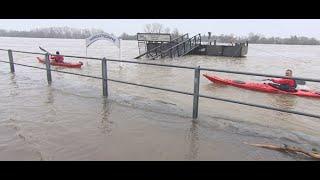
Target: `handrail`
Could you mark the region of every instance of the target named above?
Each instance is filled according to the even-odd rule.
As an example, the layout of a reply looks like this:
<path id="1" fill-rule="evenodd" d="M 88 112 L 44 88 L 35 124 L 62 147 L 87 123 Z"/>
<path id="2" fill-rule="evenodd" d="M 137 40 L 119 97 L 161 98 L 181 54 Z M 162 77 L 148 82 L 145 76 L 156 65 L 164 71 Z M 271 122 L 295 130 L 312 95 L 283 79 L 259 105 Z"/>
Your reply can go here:
<path id="1" fill-rule="evenodd" d="M 284 78 L 288 78 L 288 77 L 280 75 L 275 75 L 259 73 L 245 72 L 239 71 L 225 70 L 221 69 L 205 68 L 200 67 L 200 70 L 218 72 L 235 74 L 248 75 L 265 77 Z M 111 59 L 107 59 L 107 61 L 117 62 L 124 63 L 128 63 L 139 64 L 155 66 L 168 67 L 186 69 L 195 69 L 195 67 L 187 66 L 176 65 L 162 64 L 146 62 L 142 62 L 125 60 Z M 320 79 L 309 78 L 297 77 L 293 76 L 292 79 L 299 80 L 307 81 L 312 82 L 319 82 L 320 84 Z M 68 57 L 78 58 L 87 59 L 98 60 L 102 60 L 102 58 L 92 57 L 77 56 L 69 55 L 63 55 L 61 56 Z M 19 52 L 26 53 L 35 54 L 46 55 L 43 53 L 37 53 L 33 52 L 21 51 L 12 50 L 12 52 Z M 0 51 L 7 51 L 10 49 L 1 49 L 0 47 Z"/>
<path id="2" fill-rule="evenodd" d="M 176 45 L 171 47 L 167 50 L 161 53 L 165 53 L 169 51 L 169 50 L 174 48 L 194 38 L 195 38 L 195 37 L 200 35 L 200 33 L 196 35 L 184 41 L 183 41 Z"/>
<path id="3" fill-rule="evenodd" d="M 148 85 L 140 84 L 119 80 L 107 78 L 107 76 L 100 77 L 82 74 L 51 69 L 50 66 L 49 53 L 46 54 L 46 68 L 34 66 L 27 65 L 19 63 L 13 63 L 12 52 L 19 52 L 35 54 L 44 54 L 42 53 L 36 53 L 23 51 L 7 50 L 9 54 L 9 58 L 10 62 L 0 60 L 2 62 L 10 64 L 11 72 L 14 72 L 13 64 L 17 65 L 45 70 L 47 70 L 47 79 L 49 84 L 51 84 L 51 71 L 87 77 L 101 79 L 105 82 L 110 81 L 127 84 L 149 88 L 166 91 L 184 94 L 187 95 L 191 95 L 194 97 L 193 106 L 193 118 L 198 118 L 198 101 L 199 97 L 203 98 L 207 98 L 231 103 L 244 105 L 259 108 L 266 109 L 294 114 L 316 118 L 320 119 L 319 115 L 290 110 L 281 109 L 263 105 L 249 103 L 228 99 L 210 96 L 199 94 L 199 83 L 200 71 L 209 71 L 229 73 L 257 76 L 275 77 L 282 78 L 288 78 L 285 76 L 279 76 L 266 74 L 252 73 L 248 72 L 234 71 L 215 69 L 195 67 L 172 65 L 152 63 L 147 63 L 130 61 L 122 60 L 109 59 L 103 58 L 102 61 L 102 70 L 105 75 L 107 71 L 107 61 L 122 62 L 140 64 L 156 66 L 170 67 L 175 68 L 192 69 L 195 71 L 194 86 L 194 91 L 193 93 L 176 90 L 158 87 Z M 292 77 L 294 78 L 292 79 L 316 82 L 320 83 L 320 79 Z M 103 83 L 104 89 L 107 88 L 107 83 Z M 104 96 L 107 97 L 109 94 L 104 92 Z M 96 59 L 101 60 L 101 58 L 93 58 Z M 5 49 L 0 49 L 1 50 Z"/>
<path id="4" fill-rule="evenodd" d="M 161 56 L 166 53 L 177 47 L 178 47 L 183 44 L 189 41 L 192 41 L 192 39 L 196 39 L 197 36 L 200 36 L 200 34 L 198 34 L 194 36 L 184 41 L 183 41 L 176 45 L 171 47 L 168 49 L 160 53 L 161 54 L 157 56 Z"/>
<path id="5" fill-rule="evenodd" d="M 187 33 L 183 35 L 176 38 L 172 40 L 171 39 L 171 43 L 173 41 L 175 41 L 180 38 L 186 36 L 189 34 Z M 182 39 L 183 39 L 184 38 L 182 38 Z"/>
<path id="6" fill-rule="evenodd" d="M 235 74 L 248 75 L 265 77 L 284 78 L 288 78 L 288 77 L 280 75 L 275 75 L 259 73 L 245 72 L 239 71 L 225 70 L 221 69 L 205 68 L 200 67 L 200 70 L 218 72 Z M 111 59 L 107 59 L 107 61 L 117 62 L 124 63 L 128 63 L 139 64 L 155 66 L 168 67 L 186 69 L 195 69 L 195 67 L 187 66 L 176 65 L 162 64 L 146 62 L 142 62 L 125 60 Z M 307 81 L 312 82 L 320 82 L 320 79 L 309 78 L 297 77 L 293 76 L 292 79 L 299 80 Z M 69 57 L 87 59 L 98 60 L 102 60 L 102 58 L 92 57 L 77 56 L 69 55 L 63 55 L 61 56 Z M 43 53 L 37 53 L 33 52 L 21 51 L 12 50 L 12 52 L 19 52 L 26 53 L 35 54 L 46 55 Z M 10 49 L 1 49 L 0 47 L 0 51 L 7 51 Z"/>
<path id="7" fill-rule="evenodd" d="M 162 43 L 162 44 L 156 47 L 155 47 L 152 49 L 134 58 L 137 59 L 145 55 L 151 53 L 149 52 L 153 52 L 157 49 L 162 48 L 160 47 L 164 46 L 169 43 L 174 42 L 181 38 L 183 39 L 183 37 L 188 35 L 188 33 L 185 34 L 174 39 L 166 43 Z"/>

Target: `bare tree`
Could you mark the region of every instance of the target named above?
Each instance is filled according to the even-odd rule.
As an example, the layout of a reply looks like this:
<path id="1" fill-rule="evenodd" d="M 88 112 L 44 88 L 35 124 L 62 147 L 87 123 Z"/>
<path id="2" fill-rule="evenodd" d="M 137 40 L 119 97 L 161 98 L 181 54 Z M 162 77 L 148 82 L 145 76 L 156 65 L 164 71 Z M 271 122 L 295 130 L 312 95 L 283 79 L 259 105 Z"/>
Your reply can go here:
<path id="1" fill-rule="evenodd" d="M 175 28 L 172 32 L 171 34 L 173 38 L 175 38 L 179 36 L 180 36 L 180 34 L 177 28 Z"/>
<path id="2" fill-rule="evenodd" d="M 150 24 L 146 24 L 144 28 L 144 32 L 149 33 L 163 33 L 164 31 L 164 26 L 161 24 L 157 23 L 154 23 Z"/>
<path id="3" fill-rule="evenodd" d="M 166 27 L 168 28 L 165 28 L 164 33 L 170 33 L 170 28 Z"/>

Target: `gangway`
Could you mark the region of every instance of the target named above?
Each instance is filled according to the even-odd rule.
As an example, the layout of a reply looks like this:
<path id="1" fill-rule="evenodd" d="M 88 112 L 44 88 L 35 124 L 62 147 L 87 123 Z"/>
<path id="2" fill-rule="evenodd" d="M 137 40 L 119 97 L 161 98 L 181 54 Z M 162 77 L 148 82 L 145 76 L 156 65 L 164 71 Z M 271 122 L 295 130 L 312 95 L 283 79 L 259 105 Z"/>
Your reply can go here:
<path id="1" fill-rule="evenodd" d="M 166 42 L 157 43 L 157 41 L 151 41 L 149 40 L 145 41 L 146 47 L 146 52 L 143 53 L 136 57 L 134 58 L 136 59 L 146 56 L 147 58 L 154 59 L 159 56 L 162 52 L 175 46 L 180 43 L 185 41 L 185 40 L 189 39 L 189 35 L 188 34 L 184 34 L 184 35 L 178 37 L 170 41 Z M 141 42 L 138 43 L 141 44 Z M 170 38 L 171 40 L 171 35 Z"/>

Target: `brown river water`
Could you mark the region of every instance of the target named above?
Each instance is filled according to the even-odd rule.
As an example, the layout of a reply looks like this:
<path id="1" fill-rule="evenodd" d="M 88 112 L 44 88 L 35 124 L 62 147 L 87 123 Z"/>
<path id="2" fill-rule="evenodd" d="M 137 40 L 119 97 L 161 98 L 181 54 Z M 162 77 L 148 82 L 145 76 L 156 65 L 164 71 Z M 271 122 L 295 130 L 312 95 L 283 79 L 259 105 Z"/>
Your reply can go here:
<path id="1" fill-rule="evenodd" d="M 0 62 L 0 160 L 305 160 L 301 157 L 289 155 L 246 145 L 242 142 L 285 144 L 297 146 L 309 150 L 313 148 L 320 149 L 320 119 L 291 114 L 200 98 L 199 103 L 199 119 L 192 121 L 192 96 L 109 82 L 109 99 L 102 98 L 101 80 L 53 72 L 52 76 L 53 82 L 51 86 L 47 84 L 45 71 L 21 66 L 15 66 L 16 73 L 11 75 L 9 64 Z M 248 57 L 240 58 L 198 56 L 186 56 L 181 58 L 154 60 L 153 63 L 203 67 L 280 75 L 288 68 L 293 69 L 295 77 L 318 78 L 320 74 L 320 46 L 280 45 L 267 45 L 249 44 Z M 192 92 L 194 71 L 190 70 L 122 63 L 122 69 L 117 62 L 108 62 L 108 74 L 109 78 L 183 91 Z M 314 114 L 320 114 L 320 100 L 286 95 L 271 94 L 245 90 L 233 87 L 212 84 L 201 75 L 200 94 L 225 98 L 291 110 L 301 111 Z M 59 50 L 61 54 L 86 56 L 85 41 L 73 39 L 12 38 L 0 37 L 0 48 L 26 51 L 41 52 L 38 47 L 41 46 L 51 52 Z M 99 41 L 88 48 L 87 56 L 96 57 L 118 58 L 118 49 L 109 42 Z M 101 77 L 101 62 L 85 59 L 65 58 L 65 61 L 81 61 L 85 63 L 82 69 L 53 68 L 65 71 L 97 76 Z M 145 62 L 151 62 L 143 59 L 139 60 L 133 59 L 138 53 L 137 41 L 121 41 L 122 59 Z M 14 62 L 41 67 L 46 67 L 36 61 L 37 55 L 18 53 L 13 53 Z M 262 81 L 263 77 L 208 72 L 208 73 L 245 81 Z M 8 53 L 0 50 L 0 60 L 8 60 Z M 320 84 L 308 82 L 309 88 L 320 90 Z"/>

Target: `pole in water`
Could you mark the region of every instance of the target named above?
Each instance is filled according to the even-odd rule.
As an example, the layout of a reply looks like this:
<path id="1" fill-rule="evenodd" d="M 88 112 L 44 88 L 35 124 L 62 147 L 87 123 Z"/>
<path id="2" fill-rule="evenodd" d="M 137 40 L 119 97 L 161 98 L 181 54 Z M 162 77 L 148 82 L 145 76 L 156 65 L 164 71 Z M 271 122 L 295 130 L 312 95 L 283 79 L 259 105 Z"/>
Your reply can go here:
<path id="1" fill-rule="evenodd" d="M 198 106 L 199 96 L 199 92 L 200 76 L 200 66 L 199 66 L 195 68 L 194 83 L 194 90 L 193 107 L 193 119 L 196 119 L 198 116 Z"/>
<path id="2" fill-rule="evenodd" d="M 15 71 L 14 65 L 13 58 L 12 50 L 8 50 L 8 53 L 10 64 L 11 73 L 14 73 Z"/>
<path id="3" fill-rule="evenodd" d="M 108 96 L 108 91 L 107 76 L 107 62 L 106 58 L 103 58 L 102 61 L 102 79 L 103 77 L 102 81 L 103 91 L 103 96 L 106 97 Z"/>
<path id="4" fill-rule="evenodd" d="M 88 47 L 86 45 L 86 58 L 87 56 L 87 51 Z M 86 64 L 89 65 L 88 63 L 88 59 L 86 59 Z"/>
<path id="5" fill-rule="evenodd" d="M 51 71 L 50 64 L 49 53 L 46 53 L 45 57 L 45 61 L 47 73 L 47 79 L 49 86 L 52 82 Z"/>
<path id="6" fill-rule="evenodd" d="M 121 61 L 121 39 L 119 39 L 119 58 Z M 120 67 L 119 65 L 120 69 L 122 69 L 123 64 L 124 63 L 120 62 Z"/>

